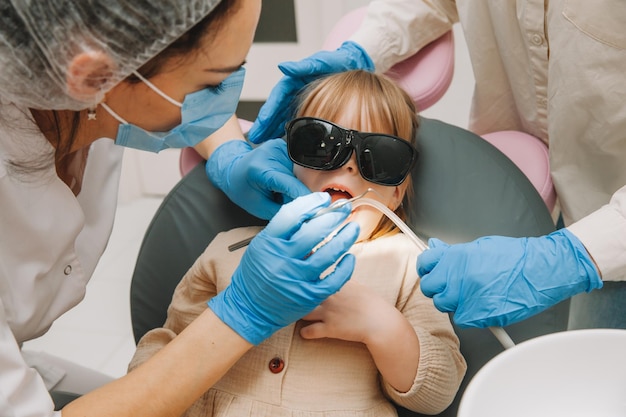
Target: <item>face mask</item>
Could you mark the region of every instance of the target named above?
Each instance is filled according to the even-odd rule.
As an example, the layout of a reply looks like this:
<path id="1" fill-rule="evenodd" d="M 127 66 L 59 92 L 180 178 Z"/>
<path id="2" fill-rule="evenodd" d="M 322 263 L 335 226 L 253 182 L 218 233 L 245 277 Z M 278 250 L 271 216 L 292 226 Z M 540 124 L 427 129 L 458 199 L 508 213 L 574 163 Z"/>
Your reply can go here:
<path id="1" fill-rule="evenodd" d="M 118 145 L 157 153 L 165 148 L 174 148 L 193 147 L 224 125 L 229 118 L 235 113 L 243 85 L 245 74 L 245 68 L 240 68 L 220 83 L 218 87 L 208 88 L 186 95 L 184 101 L 180 103 L 168 96 L 141 75 L 135 72 L 134 74 L 156 93 L 173 104 L 181 108 L 181 124 L 168 132 L 149 132 L 142 128 L 127 122 L 104 103 L 100 103 L 105 110 L 113 117 L 120 122 L 115 142 Z"/>

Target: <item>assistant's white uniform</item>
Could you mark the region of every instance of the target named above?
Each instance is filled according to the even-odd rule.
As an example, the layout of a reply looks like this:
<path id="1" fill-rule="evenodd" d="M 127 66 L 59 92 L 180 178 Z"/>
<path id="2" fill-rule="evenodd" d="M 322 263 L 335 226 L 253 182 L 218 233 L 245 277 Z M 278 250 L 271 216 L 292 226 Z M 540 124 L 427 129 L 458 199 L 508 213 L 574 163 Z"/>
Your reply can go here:
<path id="1" fill-rule="evenodd" d="M 479 134 L 505 130 L 519 130 L 537 136 L 549 144 L 552 175 L 566 225 L 584 244 L 598 265 L 605 281 L 626 280 L 626 65 L 626 8 L 620 0 L 589 1 L 585 0 L 429 0 L 375 0 L 370 3 L 364 25 L 350 38 L 365 48 L 372 58 L 378 71 L 384 71 L 451 29 L 452 24 L 460 21 L 464 31 L 476 80 L 469 129 Z"/>
<path id="2" fill-rule="evenodd" d="M 33 417 L 61 415 L 53 412 L 53 405 L 42 378 L 26 364 L 20 352 L 21 343 L 44 334 L 55 320 L 83 299 L 86 286 L 107 243 L 112 227 L 116 206 L 123 148 L 115 146 L 113 141 L 105 138 L 96 141 L 91 146 L 83 179 L 82 190 L 77 197 L 57 176 L 52 155 L 48 152 L 48 158 L 41 159 L 51 147 L 31 120 L 29 111 L 1 103 L 3 109 L 0 121 L 0 416 Z M 34 160 L 49 163 L 49 168 L 32 173 L 15 171 L 7 161 Z"/>

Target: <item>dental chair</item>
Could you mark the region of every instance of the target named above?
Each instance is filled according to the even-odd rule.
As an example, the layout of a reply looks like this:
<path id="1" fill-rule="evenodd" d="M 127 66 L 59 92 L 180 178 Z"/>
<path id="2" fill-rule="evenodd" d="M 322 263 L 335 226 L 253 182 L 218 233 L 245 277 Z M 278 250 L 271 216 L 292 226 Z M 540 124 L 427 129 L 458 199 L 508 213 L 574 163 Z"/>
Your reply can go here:
<path id="1" fill-rule="evenodd" d="M 466 130 L 436 120 L 422 118 L 418 136 L 421 151 L 420 160 L 412 173 L 415 194 L 409 224 L 422 239 L 436 237 L 450 243 L 469 241 L 484 235 L 503 235 L 516 237 L 544 235 L 555 230 L 551 216 L 542 198 L 528 179 L 510 159 L 484 139 Z M 163 325 L 172 294 L 180 279 L 218 232 L 239 226 L 262 225 L 266 222 L 251 216 L 234 204 L 206 178 L 204 163 L 199 163 L 186 174 L 165 198 L 148 228 L 141 246 L 131 284 L 130 298 L 133 333 L 136 342 L 149 330 Z M 504 350 L 498 341 L 488 329 L 455 329 L 461 341 L 461 349 L 468 363 L 468 370 L 460 390 L 452 405 L 439 416 L 455 417 L 462 393 L 474 374 L 489 360 Z M 505 329 L 516 343 L 545 334 L 566 330 L 568 318 L 569 300 L 525 321 L 509 326 Z M 419 415 L 399 407 L 399 416 L 406 417 Z"/>

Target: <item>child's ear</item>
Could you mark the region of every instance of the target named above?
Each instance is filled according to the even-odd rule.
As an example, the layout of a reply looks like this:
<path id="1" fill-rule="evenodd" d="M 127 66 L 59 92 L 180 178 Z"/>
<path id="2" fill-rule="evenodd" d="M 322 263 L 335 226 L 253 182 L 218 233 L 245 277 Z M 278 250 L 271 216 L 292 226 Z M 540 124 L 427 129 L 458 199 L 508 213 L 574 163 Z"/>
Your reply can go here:
<path id="1" fill-rule="evenodd" d="M 390 207 L 394 212 L 402 203 L 404 198 L 407 185 L 406 184 L 406 180 L 405 182 L 399 185 L 394 187 L 394 193 L 390 202 Z"/>
<path id="2" fill-rule="evenodd" d="M 97 101 L 99 97 L 103 95 L 103 89 L 108 87 L 113 77 L 116 66 L 113 60 L 108 54 L 100 51 L 89 51 L 80 53 L 73 58 L 69 65 L 66 78 L 68 93 L 74 98 L 87 103 Z"/>

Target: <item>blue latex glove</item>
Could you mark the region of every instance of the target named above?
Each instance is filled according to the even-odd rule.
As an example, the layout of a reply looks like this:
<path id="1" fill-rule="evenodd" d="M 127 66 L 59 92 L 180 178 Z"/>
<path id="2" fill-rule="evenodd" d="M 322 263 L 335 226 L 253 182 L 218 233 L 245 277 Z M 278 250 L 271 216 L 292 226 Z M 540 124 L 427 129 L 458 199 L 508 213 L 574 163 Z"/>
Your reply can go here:
<path id="1" fill-rule="evenodd" d="M 271 91 L 269 96 L 259 113 L 248 134 L 248 139 L 254 143 L 260 143 L 270 138 L 280 137 L 284 135 L 284 124 L 293 117 L 291 105 L 295 95 L 306 85 L 319 77 L 335 73 L 351 70 L 362 69 L 370 71 L 374 71 L 374 64 L 365 50 L 359 45 L 351 41 L 347 41 L 334 51 L 320 51 L 300 61 L 283 62 L 278 66 L 284 76 Z"/>
<path id="2" fill-rule="evenodd" d="M 436 307 L 442 312 L 454 312 L 454 322 L 462 327 L 477 327 L 504 326 L 523 320 L 574 295 L 602 287 L 602 282 L 594 263 L 579 239 L 565 228 L 546 236 L 535 238 L 514 238 L 494 236 L 481 238 L 465 244 L 449 245 L 436 239 L 429 240 L 429 248 L 418 257 L 417 270 L 421 278 L 421 289 L 426 296 L 432 297 Z"/>
<path id="3" fill-rule="evenodd" d="M 351 209 L 350 205 L 309 220 L 319 209 L 329 205 L 331 199 L 327 193 L 312 193 L 283 206 L 267 227 L 252 240 L 232 278 L 231 284 L 207 303 L 220 319 L 250 343 L 259 344 L 277 330 L 301 318 L 310 312 L 329 296 L 337 292 L 350 277 L 354 268 L 354 255 L 348 254 L 341 258 L 358 238 L 359 226 L 355 223 L 348 223 L 328 242 L 312 254 L 313 248 L 325 238 L 347 218 Z M 321 274 L 341 257 L 333 272 L 320 279 Z"/>
<path id="4" fill-rule="evenodd" d="M 275 139 L 267 142 L 254 149 L 247 143 L 240 140 L 235 140 L 224 143 L 215 150 L 206 164 L 206 173 L 215 186 L 222 190 L 232 201 L 253 215 L 266 220 L 272 218 L 283 204 L 303 195 L 309 194 L 310 190 L 293 175 L 293 164 L 289 158 L 287 152 L 286 142 L 281 139 Z"/>

